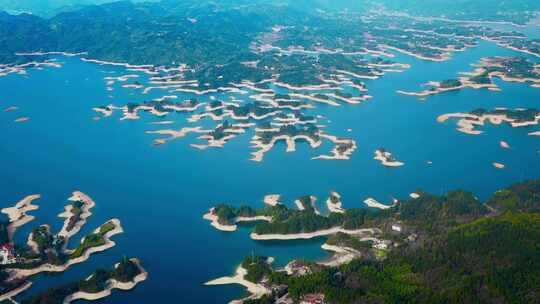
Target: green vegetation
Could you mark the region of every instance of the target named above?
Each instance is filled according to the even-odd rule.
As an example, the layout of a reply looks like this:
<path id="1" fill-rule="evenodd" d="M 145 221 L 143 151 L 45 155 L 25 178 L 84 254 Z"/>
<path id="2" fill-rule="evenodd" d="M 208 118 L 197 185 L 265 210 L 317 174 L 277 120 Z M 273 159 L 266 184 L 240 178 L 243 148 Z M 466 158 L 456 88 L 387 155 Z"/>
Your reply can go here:
<path id="1" fill-rule="evenodd" d="M 53 247 L 52 246 L 53 240 L 53 236 L 49 231 L 48 227 L 44 226 L 39 226 L 32 231 L 32 239 L 37 245 L 40 252 L 44 251 L 45 249 Z"/>
<path id="2" fill-rule="evenodd" d="M 401 204 L 401 208 L 400 219 L 413 224 L 420 226 L 428 232 L 436 232 L 441 229 L 446 229 L 460 223 L 466 222 L 485 215 L 488 211 L 478 199 L 476 199 L 472 193 L 463 191 L 453 191 L 444 196 L 436 196 L 425 193 L 421 193 L 420 197 L 408 201 Z"/>
<path id="3" fill-rule="evenodd" d="M 325 268 L 319 271 L 299 277 L 289 277 L 281 273 L 276 273 L 270 276 L 271 282 L 275 284 L 287 284 L 289 294 L 292 299 L 298 300 L 304 295 L 311 293 L 323 293 L 327 301 L 331 303 L 363 303 L 372 301 L 381 303 L 396 303 L 405 301 L 411 298 L 420 289 L 410 267 L 395 265 L 391 265 L 384 267 L 379 262 L 363 260 L 356 260 L 338 268 Z"/>
<path id="4" fill-rule="evenodd" d="M 18 244 L 16 239 L 14 244 L 9 244 L 7 249 L 12 251 L 16 261 L 6 265 L 0 265 L 0 294 L 10 292 L 31 282 L 32 277 L 49 273 L 56 273 L 84 261 L 76 259 L 88 253 L 89 248 L 106 244 L 106 234 L 110 233 L 117 228 L 116 220 L 112 220 L 102 225 L 93 233 L 85 237 L 76 249 L 67 248 L 67 237 L 51 233 L 50 225 L 41 225 L 33 228 L 29 236 L 24 239 L 24 244 Z M 124 258 L 110 270 L 98 270 L 84 281 L 66 283 L 59 287 L 36 293 L 25 293 L 26 297 L 21 300 L 17 299 L 17 303 L 34 304 L 62 304 L 67 296 L 79 291 L 94 293 L 102 291 L 108 287 L 108 280 L 113 279 L 120 282 L 132 282 L 135 277 L 141 273 L 141 268 L 137 265 L 137 261 Z M 66 208 L 72 207 L 73 216 L 68 220 L 80 223 L 80 217 L 82 213 L 83 203 L 78 201 L 69 203 Z M 29 275 L 20 272 L 15 276 L 11 276 L 13 270 L 30 270 Z M 7 223 L 0 222 L 0 232 L 7 227 Z M 60 266 L 59 268 L 50 266 Z"/>
<path id="5" fill-rule="evenodd" d="M 222 87 L 246 79 L 256 83 L 273 75 L 279 75 L 277 80 L 297 86 L 322 84 L 322 78 L 329 78 L 338 71 L 343 70 L 359 75 L 372 77 L 380 74 L 381 70 L 368 64 L 391 64 L 388 60 L 377 58 L 371 59 L 339 53 L 321 53 L 317 55 L 296 51 L 284 55 L 276 49 L 252 52 L 259 47 L 267 44 L 284 49 L 293 48 L 308 51 L 316 49 L 341 50 L 352 53 L 366 50 L 384 51 L 379 45 L 386 45 L 412 52 L 425 57 L 442 58 L 445 54 L 444 48 L 451 46 L 461 50 L 467 45 L 474 45 L 480 36 L 502 39 L 509 44 L 536 52 L 539 48 L 534 41 L 517 38 L 511 32 L 505 33 L 482 27 L 476 27 L 433 20 L 422 22 L 404 17 L 369 14 L 368 21 L 356 12 L 366 11 L 375 4 L 370 1 L 361 4 L 348 0 L 340 0 L 344 4 L 330 4 L 327 0 L 233 1 L 198 1 L 190 0 L 135 3 L 125 1 L 72 9 L 48 19 L 26 14 L 13 16 L 0 12 L 0 63 L 31 62 L 29 57 L 15 56 L 15 52 L 49 51 L 88 52 L 88 57 L 103 60 L 136 64 L 170 65 L 187 62 L 193 69 L 186 72 L 186 78 L 198 80 L 202 89 Z M 277 35 L 270 30 L 277 24 L 285 26 Z M 348 8 L 347 12 L 338 12 L 337 7 Z M 255 66 L 242 64 L 246 62 L 259 62 Z M 420 34 L 405 29 L 422 30 Z M 13 4 L 0 7 L 10 8 Z"/>
<path id="6" fill-rule="evenodd" d="M 0 7 L 3 9 L 14 13 L 27 12 L 37 15 L 47 17 L 53 16 L 59 13 L 71 11 L 78 9 L 84 6 L 101 4 L 110 2 L 114 2 L 114 0 L 49 0 L 45 1 L 23 0 L 16 1 L 4 0 L 0 0 Z M 136 2 L 142 0 L 130 0 Z"/>
<path id="7" fill-rule="evenodd" d="M 79 282 L 79 290 L 90 293 L 95 293 L 99 292 L 103 290 L 107 287 L 107 281 L 110 279 L 114 279 L 121 282 L 131 282 L 140 272 L 139 267 L 132 261 L 126 257 L 123 257 L 122 259 L 115 268 L 111 270 L 107 270 L 101 269 L 97 270 L 89 279 Z"/>
<path id="8" fill-rule="evenodd" d="M 351 248 L 356 250 L 360 252 L 364 252 L 372 247 L 371 243 L 367 241 L 361 241 L 357 238 L 348 234 L 342 233 L 340 232 L 328 238 L 326 242 L 327 244 L 332 245 L 343 247 Z"/>
<path id="9" fill-rule="evenodd" d="M 133 280 L 136 276 L 140 274 L 140 270 L 138 266 L 132 261 L 126 257 L 124 257 L 120 262 L 113 272 L 112 277 L 113 278 L 118 281 L 123 282 L 128 282 L 133 281 Z"/>
<path id="10" fill-rule="evenodd" d="M 453 88 L 458 87 L 462 85 L 462 83 L 460 80 L 454 79 L 447 79 L 449 80 L 445 80 L 440 83 L 440 87 L 443 88 Z"/>
<path id="11" fill-rule="evenodd" d="M 6 222 L 0 221 L 0 244 L 4 244 L 9 242 L 9 237 L 7 227 L 8 227 L 8 223 Z"/>
<path id="12" fill-rule="evenodd" d="M 63 248 L 65 241 L 63 238 L 56 235 L 51 234 L 49 227 L 45 225 L 36 227 L 32 231 L 32 239 L 37 246 L 37 253 L 22 252 L 23 256 L 29 259 L 38 258 L 40 259 L 42 263 L 49 263 L 55 265 L 62 265 L 67 261 L 68 257 L 63 251 Z M 30 267 L 35 264 L 31 263 L 21 267 Z M 17 268 L 22 266 L 17 264 Z"/>
<path id="13" fill-rule="evenodd" d="M 476 75 L 468 78 L 469 81 L 474 84 L 485 85 L 493 85 L 492 77 L 503 77 L 507 79 L 540 79 L 534 62 L 524 57 L 489 57 L 483 59 L 479 64 L 480 72 Z M 538 47 L 534 45 L 534 42 L 520 42 L 513 40 L 507 43 L 513 46 L 537 51 Z M 446 80 L 440 83 L 442 88 L 447 88 L 461 85 L 460 80 Z"/>
<path id="14" fill-rule="evenodd" d="M 232 225 L 236 224 L 235 219 L 240 216 L 245 217 L 253 217 L 259 215 L 263 215 L 266 211 L 262 210 L 258 211 L 248 206 L 243 206 L 236 208 L 228 205 L 222 204 L 217 206 L 216 206 L 214 211 L 217 217 L 220 224 L 227 225 Z"/>
<path id="15" fill-rule="evenodd" d="M 20 302 L 22 304 L 62 304 L 64 299 L 69 295 L 74 293 L 78 291 L 78 283 L 70 283 L 63 286 L 56 288 L 48 290 L 39 295 L 26 299 Z"/>
<path id="16" fill-rule="evenodd" d="M 536 71 L 535 64 L 534 62 L 524 57 L 491 57 L 486 59 L 489 65 L 483 68 L 486 69 L 486 73 L 490 73 L 497 72 L 505 75 L 510 78 L 523 78 L 538 79 L 539 75 Z"/>
<path id="17" fill-rule="evenodd" d="M 22 304 L 61 304 L 67 296 L 79 291 L 90 293 L 97 293 L 107 288 L 109 279 L 115 279 L 122 282 L 131 282 L 140 272 L 139 267 L 132 261 L 124 257 L 115 268 L 110 270 L 100 269 L 96 271 L 86 279 L 78 282 L 69 283 L 57 288 L 50 289 L 40 294 L 21 301 Z"/>
<path id="18" fill-rule="evenodd" d="M 487 85 L 493 83 L 489 75 L 489 73 L 488 71 L 484 71 L 484 72 L 469 78 L 469 81 L 475 84 Z"/>
<path id="19" fill-rule="evenodd" d="M 272 286 L 286 286 L 285 290 L 276 288 L 283 293 L 287 291 L 292 299 L 297 300 L 310 293 L 323 293 L 328 303 L 524 303 L 536 303 L 540 295 L 540 246 L 540 216 L 538 212 L 540 181 L 536 180 L 514 185 L 498 192 L 489 201 L 490 206 L 500 208 L 498 216 L 493 213 L 486 217 L 486 211 L 470 193 L 462 191 L 451 192 L 446 196 L 438 197 L 423 193 L 420 198 L 401 204 L 401 214 L 395 214 L 411 229 L 415 229 L 424 236 L 421 242 L 411 242 L 384 252 L 385 259 L 366 257 L 338 267 L 320 267 L 303 276 L 289 276 L 282 272 L 272 272 L 268 277 Z M 339 245 L 360 246 L 357 240 L 350 236 L 339 234 L 328 239 L 329 243 Z M 269 303 L 277 297 L 276 293 L 250 303 Z M 435 224 L 446 227 L 435 234 L 426 234 Z"/>
<path id="20" fill-rule="evenodd" d="M 80 201 L 75 201 L 71 203 L 72 208 L 71 211 L 72 215 L 69 219 L 68 225 L 67 225 L 66 229 L 68 232 L 72 230 L 76 224 L 80 221 L 83 211 L 82 209 L 84 205 L 84 202 Z"/>
<path id="21" fill-rule="evenodd" d="M 93 293 L 97 293 L 107 288 L 107 281 L 111 278 L 110 273 L 106 270 L 102 269 L 98 269 L 87 279 L 83 281 L 79 282 L 79 290 L 84 292 Z"/>
<path id="22" fill-rule="evenodd" d="M 265 222 L 257 224 L 253 230 L 254 233 L 261 234 L 284 234 L 307 233 L 338 227 L 349 230 L 352 230 L 361 228 L 367 218 L 371 217 L 371 212 L 364 209 L 349 209 L 344 213 L 331 213 L 327 216 L 319 215 L 310 210 L 298 211 L 291 211 L 287 217 L 275 220 L 269 223 Z"/>
<path id="23" fill-rule="evenodd" d="M 491 207 L 501 210 L 505 210 L 529 212 L 540 212 L 540 180 L 532 180 L 517 184 L 505 189 L 496 192 L 493 196 L 487 203 Z"/>
<path id="24" fill-rule="evenodd" d="M 265 144 L 269 144 L 274 138 L 279 136 L 286 135 L 291 137 L 300 136 L 306 136 L 310 138 L 314 141 L 319 141 L 320 139 L 318 134 L 319 128 L 314 124 L 309 123 L 307 124 L 298 126 L 296 125 L 285 125 L 280 127 L 279 131 L 256 132 L 256 135 L 259 136 L 261 141 Z"/>
<path id="25" fill-rule="evenodd" d="M 344 213 L 331 213 L 326 216 L 316 214 L 311 202 L 310 196 L 304 196 L 299 198 L 306 210 L 302 211 L 291 209 L 283 205 L 270 206 L 260 209 L 256 209 L 246 206 L 237 208 L 227 205 L 217 205 L 214 210 L 220 224 L 229 225 L 235 224 L 235 218 L 241 216 L 249 217 L 260 216 L 267 216 L 272 217 L 272 222 L 260 222 L 255 225 L 253 232 L 259 234 L 283 234 L 306 233 L 338 227 L 350 230 L 358 229 L 362 227 L 366 220 L 372 219 L 376 217 L 373 211 L 365 209 L 349 209 Z"/>
<path id="26" fill-rule="evenodd" d="M 335 204 L 333 205 L 340 203 L 340 197 L 333 192 L 332 192 L 330 196 L 329 197 L 330 200 L 332 204 Z"/>
<path id="27" fill-rule="evenodd" d="M 244 278 L 249 281 L 254 282 L 258 282 L 262 280 L 264 276 L 266 276 L 270 274 L 272 270 L 268 262 L 268 257 L 254 256 L 256 257 L 246 257 L 242 263 L 242 267 L 248 271 Z"/>
<path id="28" fill-rule="evenodd" d="M 535 121 L 536 117 L 540 115 L 540 111 L 536 109 L 496 109 L 490 111 L 482 108 L 471 111 L 470 113 L 474 115 L 480 116 L 487 115 L 503 115 L 517 122 L 531 122 Z"/>
<path id="29" fill-rule="evenodd" d="M 89 248 L 98 247 L 104 245 L 106 242 L 105 238 L 105 234 L 112 230 L 116 228 L 115 223 L 109 222 L 101 226 L 98 232 L 89 235 L 85 237 L 82 242 L 75 250 L 70 256 L 71 259 L 77 258 L 83 255 Z"/>

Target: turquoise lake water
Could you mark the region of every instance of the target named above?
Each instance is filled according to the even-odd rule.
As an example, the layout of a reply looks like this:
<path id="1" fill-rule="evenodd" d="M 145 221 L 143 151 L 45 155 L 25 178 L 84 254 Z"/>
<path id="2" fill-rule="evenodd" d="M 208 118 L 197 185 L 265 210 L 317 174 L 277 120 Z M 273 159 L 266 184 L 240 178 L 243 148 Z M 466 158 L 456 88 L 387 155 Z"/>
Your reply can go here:
<path id="1" fill-rule="evenodd" d="M 112 118 L 94 121 L 92 107 L 112 103 L 119 105 L 152 97 L 131 95 L 125 90 L 106 91 L 104 77 L 131 73 L 118 68 L 85 63 L 76 58 L 59 58 L 65 65 L 59 69 L 29 70 L 27 76 L 11 75 L 0 78 L 0 108 L 15 104 L 20 108 L 17 112 L 0 113 L 1 142 L 0 147 L 1 188 L 0 199 L 2 207 L 10 206 L 27 195 L 39 193 L 37 220 L 19 230 L 17 236 L 22 242 L 35 224 L 50 223 L 54 229 L 60 229 L 61 221 L 57 217 L 73 190 L 82 190 L 97 202 L 92 217 L 79 236 L 85 235 L 110 218 L 120 218 L 125 234 L 113 237 L 118 246 L 58 275 L 41 275 L 28 295 L 76 279 L 83 279 L 97 267 L 110 267 L 124 255 L 141 258 L 150 275 L 148 280 L 129 292 L 114 292 L 112 296 L 97 303 L 170 303 L 171 299 L 182 299 L 182 303 L 223 303 L 243 295 L 243 288 L 236 286 L 204 287 L 203 283 L 214 278 L 231 274 L 244 257 L 252 253 L 277 257 L 276 264 L 282 265 L 295 258 L 320 259 L 329 256 L 319 248 L 325 239 L 289 242 L 258 242 L 249 239 L 249 229 L 245 227 L 234 233 L 217 232 L 201 217 L 209 208 L 221 202 L 262 206 L 263 195 L 280 192 L 288 202 L 303 194 L 318 195 L 320 207 L 332 189 L 342 194 L 345 207 L 363 207 L 362 201 L 370 196 L 387 203 L 392 197 L 405 198 L 418 188 L 438 194 L 454 189 L 462 188 L 473 191 L 479 198 L 486 199 L 497 189 L 522 180 L 540 177 L 540 138 L 526 135 L 540 127 L 520 128 L 488 125 L 481 136 L 471 136 L 455 131 L 455 120 L 440 124 L 435 119 L 443 113 L 470 111 L 480 107 L 539 107 L 540 91 L 523 84 L 497 82 L 504 91 L 466 90 L 433 96 L 424 101 L 395 93 L 397 89 L 418 90 L 421 83 L 455 77 L 458 71 L 471 71 L 469 65 L 486 56 L 520 54 L 483 42 L 479 47 L 454 55 L 451 61 L 439 63 L 421 61 L 399 55 L 392 60 L 411 64 L 413 68 L 403 73 L 390 73 L 379 80 L 366 82 L 373 100 L 359 105 L 335 107 L 318 105 L 312 114 L 321 114 L 329 119 L 327 133 L 356 139 L 358 148 L 349 161 L 314 161 L 309 158 L 318 154 L 305 144 L 298 144 L 296 153 L 286 153 L 282 142 L 266 155 L 262 163 L 249 162 L 249 135 L 240 136 L 230 141 L 223 149 L 197 150 L 189 147 L 194 135 L 157 147 L 152 146 L 152 136 L 143 132 L 158 128 L 147 123 L 157 119 L 143 115 L 139 121 L 119 121 L 118 113 Z M 394 169 L 384 167 L 373 159 L 373 153 L 381 145 L 407 164 L 403 167 Z M 185 116 L 173 114 L 170 118 L 179 120 L 175 127 L 185 126 Z M 32 117 L 27 123 L 16 124 L 12 121 L 21 116 Z M 494 161 L 504 163 L 508 168 L 499 171 L 492 167 Z M 500 140 L 508 141 L 512 149 L 504 150 L 499 147 Z"/>

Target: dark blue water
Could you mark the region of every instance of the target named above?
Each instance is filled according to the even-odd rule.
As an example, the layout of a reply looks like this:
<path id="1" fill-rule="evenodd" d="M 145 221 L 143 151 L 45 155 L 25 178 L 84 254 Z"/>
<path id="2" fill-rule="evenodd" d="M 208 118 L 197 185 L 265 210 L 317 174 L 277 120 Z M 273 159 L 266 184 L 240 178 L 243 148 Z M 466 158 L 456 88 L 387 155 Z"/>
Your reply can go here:
<path id="1" fill-rule="evenodd" d="M 481 136 L 471 136 L 455 131 L 455 122 L 437 123 L 436 118 L 443 113 L 468 111 L 481 107 L 539 107 L 540 91 L 521 84 L 499 83 L 503 91 L 469 90 L 438 95 L 424 101 L 395 93 L 397 89 L 416 90 L 421 83 L 455 77 L 457 72 L 471 70 L 468 65 L 485 56 L 517 54 L 488 43 L 455 56 L 451 61 L 442 63 L 424 62 L 398 55 L 394 60 L 413 64 L 412 68 L 404 73 L 389 74 L 380 80 L 366 82 L 374 100 L 355 106 L 328 107 L 320 106 L 312 113 L 322 114 L 332 121 L 327 128 L 328 133 L 356 139 L 358 148 L 350 161 L 314 161 L 309 159 L 322 151 L 312 151 L 307 144 L 298 144 L 296 153 L 285 153 L 285 144 L 279 144 L 259 163 L 249 161 L 249 136 L 238 136 L 222 149 L 200 151 L 190 147 L 193 135 L 156 148 L 151 145 L 153 137 L 143 132 L 159 128 L 147 124 L 155 118 L 143 116 L 139 121 L 119 121 L 117 117 L 95 121 L 92 107 L 113 102 L 118 105 L 150 98 L 129 94 L 125 90 L 105 91 L 103 76 L 127 74 L 122 69 L 85 63 L 75 58 L 60 58 L 66 63 L 62 69 L 30 70 L 28 77 L 13 74 L 0 79 L 0 107 L 16 104 L 21 109 L 10 113 L 0 113 L 0 166 L 2 170 L 1 207 L 9 206 L 29 194 L 42 193 L 36 221 L 20 230 L 18 236 L 22 241 L 33 226 L 46 222 L 59 229 L 62 222 L 57 218 L 72 191 L 80 190 L 90 195 L 97 203 L 93 216 L 80 235 L 86 234 L 110 218 L 118 217 L 122 222 L 126 234 L 114 237 L 117 246 L 105 253 L 94 255 L 87 262 L 73 267 L 62 275 L 41 275 L 29 294 L 76 279 L 83 279 L 97 267 L 110 267 L 124 255 L 141 258 L 150 275 L 148 280 L 127 293 L 117 292 L 100 303 L 170 303 L 171 299 L 182 299 L 182 303 L 222 303 L 242 295 L 242 288 L 234 286 L 206 287 L 201 284 L 213 278 L 231 274 L 241 260 L 252 252 L 277 257 L 276 263 L 282 265 L 294 258 L 319 259 L 328 255 L 319 249 L 325 239 L 291 242 L 257 242 L 249 239 L 249 229 L 243 228 L 235 233 L 223 233 L 212 228 L 200 217 L 208 208 L 220 202 L 261 206 L 264 194 L 281 193 L 289 201 L 303 194 L 314 194 L 323 202 L 331 189 L 342 193 L 345 207 L 361 207 L 364 199 L 371 196 L 385 202 L 392 197 L 404 197 L 419 188 L 436 193 L 459 188 L 469 189 L 483 200 L 500 188 L 521 180 L 540 177 L 540 140 L 526 134 L 540 128 L 485 127 Z M 385 168 L 372 158 L 375 150 L 382 145 L 407 164 L 397 169 Z M 506 164 L 506 170 L 495 170 L 491 164 L 495 161 Z M 498 146 L 501 139 L 509 142 L 512 148 L 505 151 Z M 12 121 L 21 115 L 32 119 L 19 125 Z M 183 117 L 175 127 L 185 125 Z"/>

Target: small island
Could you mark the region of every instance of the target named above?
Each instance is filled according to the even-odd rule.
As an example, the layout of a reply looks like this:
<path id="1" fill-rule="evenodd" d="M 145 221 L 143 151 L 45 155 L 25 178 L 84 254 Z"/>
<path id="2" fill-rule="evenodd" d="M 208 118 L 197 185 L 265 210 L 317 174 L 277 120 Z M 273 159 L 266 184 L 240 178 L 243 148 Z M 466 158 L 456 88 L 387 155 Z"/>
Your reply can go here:
<path id="1" fill-rule="evenodd" d="M 457 119 L 458 131 L 464 133 L 471 135 L 479 135 L 483 133 L 483 131 L 476 128 L 483 126 L 487 123 L 495 125 L 507 124 L 514 128 L 525 127 L 537 125 L 540 121 L 540 112 L 536 109 L 514 109 L 498 108 L 490 111 L 485 109 L 480 108 L 468 113 L 455 113 L 443 114 L 437 118 L 438 123 L 443 123 L 450 119 Z M 505 144 L 501 143 L 501 147 L 505 148 Z"/>
<path id="2" fill-rule="evenodd" d="M 383 166 L 390 167 L 400 167 L 404 165 L 404 163 L 395 159 L 391 153 L 387 151 L 383 148 L 380 148 L 375 151 L 375 154 L 374 159 L 380 161 Z"/>
<path id="3" fill-rule="evenodd" d="M 342 204 L 341 196 L 338 192 L 332 191 L 326 202 L 328 210 L 331 212 L 340 213 L 345 213 L 345 209 L 343 209 Z"/>

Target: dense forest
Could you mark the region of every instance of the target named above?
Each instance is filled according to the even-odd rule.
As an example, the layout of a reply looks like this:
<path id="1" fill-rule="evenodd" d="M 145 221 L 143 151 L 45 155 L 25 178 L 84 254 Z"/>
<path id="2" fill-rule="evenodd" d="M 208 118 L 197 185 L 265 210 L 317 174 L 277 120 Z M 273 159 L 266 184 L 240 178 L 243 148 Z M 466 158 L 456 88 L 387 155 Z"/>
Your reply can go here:
<path id="1" fill-rule="evenodd" d="M 272 37 L 264 34 L 275 25 L 291 26 L 286 32 L 304 32 L 295 36 L 294 45 L 310 44 L 312 40 L 325 40 L 324 46 L 347 49 L 349 43 L 359 44 L 365 23 L 349 18 L 359 12 L 369 15 L 370 12 L 382 12 L 378 7 L 381 3 L 392 9 L 408 10 L 414 13 L 455 16 L 453 6 L 467 12 L 462 18 L 466 19 L 507 20 L 523 23 L 532 18 L 530 10 L 539 8 L 538 2 L 531 0 L 516 2 L 496 1 L 498 5 L 479 4 L 475 1 L 461 0 L 462 5 L 444 5 L 447 1 L 432 0 L 433 5 L 426 5 L 420 1 L 364 1 L 342 0 L 337 1 L 319 0 L 255 0 L 198 1 L 194 0 L 134 1 L 80 0 L 35 1 L 14 1 L 0 0 L 0 63 L 26 62 L 32 59 L 14 55 L 16 52 L 49 51 L 88 52 L 89 57 L 104 60 L 137 64 L 165 65 L 186 63 L 198 69 L 202 66 L 210 73 L 216 72 L 216 65 L 236 64 L 226 71 L 222 71 L 221 75 L 247 70 L 237 64 L 250 56 L 250 48 L 257 37 Z M 408 46 L 409 38 L 401 44 L 392 44 L 428 56 L 436 56 L 440 51 L 419 46 Z M 312 78 L 310 72 L 299 75 L 292 70 L 290 75 L 282 73 L 283 80 L 287 81 L 301 77 Z M 3 11 L 12 13 L 31 10 L 33 8 L 47 17 L 33 14 L 11 15 Z M 336 14 L 346 12 L 350 16 L 344 19 Z M 462 42 L 455 42 L 456 47 L 461 48 Z M 309 27 L 312 34 L 306 31 L 304 26 Z M 437 37 L 442 43 L 446 39 Z M 355 66 L 352 61 L 347 66 Z"/>
<path id="2" fill-rule="evenodd" d="M 514 185 L 498 192 L 488 201 L 489 211 L 469 193 L 461 191 L 453 192 L 442 198 L 425 194 L 402 204 L 400 217 L 404 224 L 423 235 L 422 242 L 406 244 L 392 250 L 384 260 L 367 258 L 356 259 L 349 263 L 338 267 L 314 267 L 311 273 L 301 276 L 288 275 L 283 272 L 274 272 L 266 277 L 275 286 L 286 285 L 290 297 L 297 300 L 308 294 L 321 292 L 329 303 L 536 303 L 540 297 L 540 216 L 538 209 L 540 205 L 540 179 Z M 361 249 L 362 244 L 351 240 L 349 236 L 339 235 L 331 239 L 332 244 L 344 243 Z M 249 303 L 272 303 L 275 294 L 255 300 Z M 433 227 L 445 227 L 434 233 Z"/>
<path id="3" fill-rule="evenodd" d="M 382 218 L 385 213 L 381 212 L 377 213 L 367 209 L 349 209 L 342 213 L 331 213 L 327 215 L 322 215 L 317 213 L 309 201 L 309 196 L 299 197 L 299 201 L 304 201 L 305 210 L 301 210 L 291 209 L 286 206 L 281 204 L 274 206 L 257 209 L 247 206 L 235 207 L 228 205 L 221 204 L 215 207 L 214 211 L 220 224 L 229 225 L 235 224 L 236 217 L 244 217 L 267 216 L 272 217 L 272 222 L 259 222 L 254 226 L 253 232 L 257 234 L 283 234 L 306 233 L 338 227 L 349 230 L 353 230 L 361 228 L 367 220 L 371 220 L 375 218 Z"/>
<path id="4" fill-rule="evenodd" d="M 124 257 L 117 265 L 114 269 L 98 269 L 91 275 L 87 279 L 76 282 L 66 284 L 60 287 L 47 290 L 39 294 L 24 300 L 20 303 L 25 304 L 57 304 L 64 303 L 64 299 L 69 295 L 79 291 L 90 293 L 97 293 L 102 291 L 109 287 L 109 280 L 113 279 L 120 282 L 131 282 L 137 275 L 141 273 L 139 268 L 134 261 Z"/>

